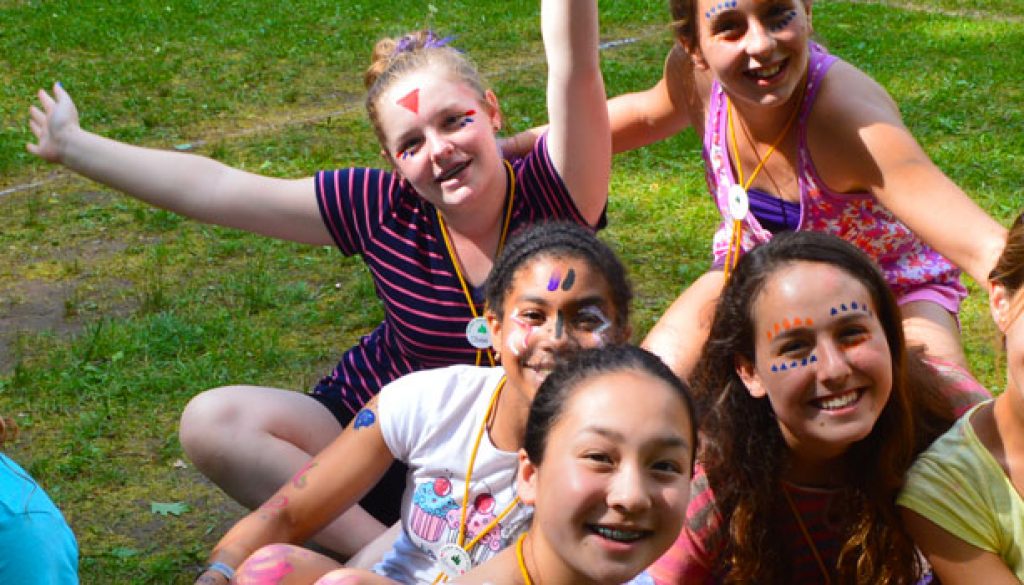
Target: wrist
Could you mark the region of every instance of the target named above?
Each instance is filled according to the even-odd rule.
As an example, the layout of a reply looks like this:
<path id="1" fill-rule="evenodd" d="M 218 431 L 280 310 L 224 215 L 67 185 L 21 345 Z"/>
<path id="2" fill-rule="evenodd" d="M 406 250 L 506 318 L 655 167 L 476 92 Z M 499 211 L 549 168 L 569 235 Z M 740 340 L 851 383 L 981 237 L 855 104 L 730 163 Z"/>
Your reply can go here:
<path id="1" fill-rule="evenodd" d="M 233 568 L 222 562 L 214 562 L 207 565 L 196 581 L 197 584 L 206 585 L 217 585 L 230 583 L 234 579 L 235 572 Z"/>

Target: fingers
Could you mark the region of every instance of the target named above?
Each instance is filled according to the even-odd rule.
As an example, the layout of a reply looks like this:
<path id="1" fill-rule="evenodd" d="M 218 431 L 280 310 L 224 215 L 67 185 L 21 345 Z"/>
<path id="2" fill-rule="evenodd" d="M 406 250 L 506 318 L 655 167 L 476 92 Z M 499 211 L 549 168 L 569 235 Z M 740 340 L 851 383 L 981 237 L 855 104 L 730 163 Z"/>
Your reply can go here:
<path id="1" fill-rule="evenodd" d="M 44 110 L 48 113 L 52 110 L 56 102 L 55 101 L 46 90 L 40 89 L 37 93 L 38 99 Z"/>

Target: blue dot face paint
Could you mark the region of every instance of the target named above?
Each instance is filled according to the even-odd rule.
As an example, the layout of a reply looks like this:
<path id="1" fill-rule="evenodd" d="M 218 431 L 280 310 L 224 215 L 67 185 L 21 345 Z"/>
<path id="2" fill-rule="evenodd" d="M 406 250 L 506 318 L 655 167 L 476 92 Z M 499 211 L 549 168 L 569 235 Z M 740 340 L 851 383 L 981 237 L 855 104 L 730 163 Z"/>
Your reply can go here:
<path id="1" fill-rule="evenodd" d="M 774 373 L 784 372 L 812 365 L 818 361 L 816 355 L 812 354 L 810 356 L 795 360 L 789 359 L 783 359 L 782 363 L 773 364 L 770 370 Z"/>
<path id="2" fill-rule="evenodd" d="M 354 420 L 353 427 L 358 430 L 359 429 L 372 426 L 375 422 L 375 414 L 370 410 L 365 408 L 359 412 Z"/>
<path id="3" fill-rule="evenodd" d="M 771 24 L 767 27 L 770 32 L 777 32 L 784 29 L 797 17 L 797 10 L 790 10 L 783 14 L 780 20 Z"/>
<path id="4" fill-rule="evenodd" d="M 867 303 L 862 301 L 851 301 L 846 303 L 841 303 L 837 306 L 831 307 L 829 311 L 830 316 L 839 316 L 852 313 L 861 313 L 871 317 L 873 314 Z"/>
<path id="5" fill-rule="evenodd" d="M 709 20 L 717 14 L 724 11 L 729 9 L 736 8 L 737 4 L 737 0 L 726 0 L 714 6 L 709 10 L 705 14 L 705 18 Z"/>

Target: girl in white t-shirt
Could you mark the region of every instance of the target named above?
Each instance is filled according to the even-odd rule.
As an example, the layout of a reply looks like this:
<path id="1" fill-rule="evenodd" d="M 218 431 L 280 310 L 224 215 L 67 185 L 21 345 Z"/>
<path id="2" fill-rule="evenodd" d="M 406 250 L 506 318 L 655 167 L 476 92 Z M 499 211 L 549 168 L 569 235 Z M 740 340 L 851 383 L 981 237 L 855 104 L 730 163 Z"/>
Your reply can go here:
<path id="1" fill-rule="evenodd" d="M 359 499 L 397 458 L 410 467 L 402 509 L 402 531 L 392 551 L 370 572 L 347 568 L 334 571 L 323 583 L 347 577 L 346 583 L 432 583 L 459 575 L 513 544 L 530 518 L 530 510 L 515 493 L 514 478 L 530 406 L 537 389 L 558 362 L 580 349 L 624 342 L 629 337 L 628 312 L 631 292 L 623 267 L 613 252 L 588 230 L 575 224 L 553 223 L 531 228 L 512 239 L 497 261 L 486 285 L 487 322 L 502 368 L 459 366 L 413 373 L 390 384 L 359 413 L 351 426 L 272 497 L 265 505 L 238 523 L 217 545 L 211 557 L 213 572 L 240 565 L 236 580 L 242 584 L 273 576 L 277 583 L 309 583 L 340 564 L 303 549 L 270 543 L 300 543 Z"/>

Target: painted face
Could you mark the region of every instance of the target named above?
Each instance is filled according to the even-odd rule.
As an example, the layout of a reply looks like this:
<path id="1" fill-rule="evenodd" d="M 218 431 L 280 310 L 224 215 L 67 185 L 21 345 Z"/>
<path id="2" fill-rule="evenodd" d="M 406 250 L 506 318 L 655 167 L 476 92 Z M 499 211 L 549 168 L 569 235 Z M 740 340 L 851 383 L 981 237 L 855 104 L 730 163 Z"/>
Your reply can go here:
<path id="1" fill-rule="evenodd" d="M 541 257 L 519 267 L 505 300 L 504 315 L 500 321 L 492 312 L 488 316 L 494 347 L 501 353 L 501 362 L 507 373 L 509 384 L 528 394 L 529 401 L 556 363 L 567 354 L 583 348 L 596 347 L 618 340 L 622 333 L 613 325 L 614 313 L 606 280 L 583 260 Z"/>
<path id="2" fill-rule="evenodd" d="M 807 262 L 798 262 L 777 271 L 768 280 L 752 306 L 755 332 L 755 364 L 741 358 L 738 371 L 752 396 L 769 400 L 785 440 L 797 456 L 808 461 L 833 460 L 870 433 L 892 392 L 892 364 L 888 343 L 867 289 L 850 274 L 830 265 Z"/>
<path id="3" fill-rule="evenodd" d="M 808 64 L 808 43 L 810 32 L 810 8 L 801 0 L 700 0 L 697 4 L 697 30 L 698 44 L 696 55 L 711 71 L 734 101 L 747 102 L 770 106 L 785 104 L 794 93 L 802 80 Z"/>
<path id="4" fill-rule="evenodd" d="M 481 200 L 480 194 L 503 193 L 505 186 L 505 173 L 494 134 L 499 118 L 497 103 L 483 103 L 472 88 L 431 68 L 409 74 L 394 83 L 389 90 L 381 95 L 378 106 L 382 128 L 386 139 L 386 149 L 399 173 L 408 180 L 422 197 L 444 211 L 472 200 Z"/>
<path id="5" fill-rule="evenodd" d="M 660 556 L 679 535 L 689 498 L 692 423 L 680 399 L 666 383 L 642 371 L 624 370 L 586 380 L 571 394 L 564 413 L 551 428 L 542 464 L 538 468 L 520 454 L 519 492 L 524 501 L 535 506 L 531 545 L 534 558 L 543 559 L 550 550 L 572 574 L 565 582 L 625 583 Z"/>

